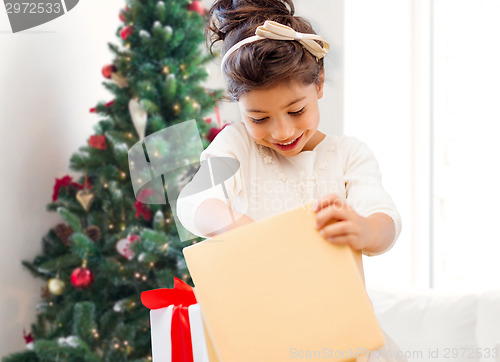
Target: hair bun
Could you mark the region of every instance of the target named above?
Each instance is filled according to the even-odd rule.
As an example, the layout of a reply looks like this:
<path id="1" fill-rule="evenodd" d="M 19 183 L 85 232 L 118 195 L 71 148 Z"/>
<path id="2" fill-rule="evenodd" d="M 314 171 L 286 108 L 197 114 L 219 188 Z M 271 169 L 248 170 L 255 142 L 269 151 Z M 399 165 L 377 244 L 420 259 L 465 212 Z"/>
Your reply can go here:
<path id="1" fill-rule="evenodd" d="M 219 41 L 224 41 L 229 34 L 234 30 L 240 28 L 255 28 L 266 20 L 273 20 L 281 23 L 290 26 L 295 13 L 295 9 L 292 0 L 216 0 L 208 12 L 208 21 L 206 29 L 207 33 L 213 33 L 206 37 L 211 40 L 210 49 L 211 51 L 213 44 Z"/>

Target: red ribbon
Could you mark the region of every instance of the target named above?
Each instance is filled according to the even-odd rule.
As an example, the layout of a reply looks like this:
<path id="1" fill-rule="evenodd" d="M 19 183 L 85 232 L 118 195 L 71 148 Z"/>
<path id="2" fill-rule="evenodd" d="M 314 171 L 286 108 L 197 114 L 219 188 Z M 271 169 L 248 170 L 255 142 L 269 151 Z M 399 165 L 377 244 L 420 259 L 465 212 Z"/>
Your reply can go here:
<path id="1" fill-rule="evenodd" d="M 141 300 L 143 305 L 150 309 L 160 309 L 173 304 L 171 328 L 172 362 L 193 362 L 192 346 L 188 308 L 189 306 L 197 303 L 194 293 L 191 286 L 179 279 L 174 277 L 174 289 L 163 288 L 146 291 L 141 293 Z"/>
<path id="2" fill-rule="evenodd" d="M 75 182 L 72 182 L 72 178 L 68 175 L 65 176 L 59 179 L 56 178 L 55 181 L 56 181 L 54 186 L 53 189 L 52 201 L 54 202 L 58 199 L 59 195 L 60 188 L 62 187 L 73 186 L 78 188 L 79 189 L 83 189 L 85 185 L 81 185 Z"/>

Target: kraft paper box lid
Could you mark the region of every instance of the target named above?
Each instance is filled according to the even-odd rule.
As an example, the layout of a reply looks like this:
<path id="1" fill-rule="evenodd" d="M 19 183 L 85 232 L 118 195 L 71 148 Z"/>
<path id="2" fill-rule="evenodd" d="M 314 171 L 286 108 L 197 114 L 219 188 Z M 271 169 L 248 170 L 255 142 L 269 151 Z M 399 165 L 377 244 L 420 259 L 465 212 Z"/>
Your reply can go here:
<path id="1" fill-rule="evenodd" d="M 384 345 L 384 337 L 375 315 L 354 256 L 353 250 L 347 245 L 336 245 L 324 239 L 315 228 L 316 217 L 309 204 L 284 213 L 228 231 L 183 249 L 186 262 L 195 286 L 196 297 L 200 305 L 207 333 L 207 343 L 212 345 L 220 362 L 288 361 L 315 351 L 335 361 L 353 360 L 356 352 L 360 355 L 358 361 L 365 360 L 367 351 L 379 349 Z"/>

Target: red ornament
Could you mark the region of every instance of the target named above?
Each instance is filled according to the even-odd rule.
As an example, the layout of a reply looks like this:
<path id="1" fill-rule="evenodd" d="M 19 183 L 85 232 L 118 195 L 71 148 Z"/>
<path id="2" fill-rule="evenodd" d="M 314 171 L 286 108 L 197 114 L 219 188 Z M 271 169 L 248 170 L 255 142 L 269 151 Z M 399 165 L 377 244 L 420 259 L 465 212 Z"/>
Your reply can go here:
<path id="1" fill-rule="evenodd" d="M 128 6 L 126 6 L 125 9 L 121 10 L 119 15 L 119 19 L 123 22 L 125 22 L 126 21 L 124 16 L 123 14 L 124 12 L 128 12 L 130 10 Z"/>
<path id="2" fill-rule="evenodd" d="M 204 137 L 211 143 L 218 134 L 221 131 L 227 126 L 230 124 L 228 123 L 227 123 L 222 128 L 214 127 L 210 129 L 209 134 Z"/>
<path id="3" fill-rule="evenodd" d="M 88 140 L 88 145 L 94 148 L 104 150 L 107 148 L 106 141 L 106 137 L 103 135 L 92 135 Z"/>
<path id="4" fill-rule="evenodd" d="M 75 269 L 74 270 L 70 277 L 71 284 L 77 289 L 85 289 L 89 287 L 90 287 L 93 282 L 94 278 L 94 275 L 91 270 L 85 267 L 79 267 Z"/>
<path id="5" fill-rule="evenodd" d="M 23 330 L 23 336 L 25 340 L 25 343 L 28 344 L 35 341 L 34 340 L 34 339 L 31 333 L 27 334 L 26 333 L 24 329 Z"/>
<path id="6" fill-rule="evenodd" d="M 117 71 L 117 68 L 112 64 L 111 64 L 104 66 L 102 69 L 102 73 L 105 78 L 109 79 L 111 78 L 111 74 Z"/>
<path id="7" fill-rule="evenodd" d="M 211 123 L 212 119 L 210 118 L 205 118 L 205 122 L 208 124 Z"/>
<path id="8" fill-rule="evenodd" d="M 205 9 L 201 1 L 199 1 L 195 0 L 189 4 L 188 9 L 190 11 L 194 11 L 203 16 L 205 13 Z"/>
<path id="9" fill-rule="evenodd" d="M 111 107 L 114 104 L 115 100 L 112 100 L 110 101 L 104 105 L 107 107 Z M 97 110 L 96 107 L 91 107 L 93 108 L 90 108 L 89 112 L 92 113 L 96 113 Z M 104 73 L 104 67 L 103 69 L 103 75 Z"/>
<path id="10" fill-rule="evenodd" d="M 59 179 L 56 178 L 55 181 L 56 181 L 53 189 L 52 201 L 55 202 L 58 198 L 59 192 L 61 187 L 65 187 L 72 186 L 76 187 L 79 189 L 83 189 L 84 186 L 72 181 L 72 177 L 68 175 L 65 176 Z"/>
<path id="11" fill-rule="evenodd" d="M 122 39 L 126 40 L 134 31 L 134 28 L 132 26 L 128 25 L 129 26 L 126 26 L 121 30 L 120 35 L 122 38 Z"/>
<path id="12" fill-rule="evenodd" d="M 140 201 L 136 201 L 135 204 L 135 211 L 136 209 L 135 218 L 138 219 L 141 215 L 146 221 L 150 220 L 152 216 L 152 212 L 142 203 Z M 148 189 L 144 189 L 139 192 L 139 193 L 137 197 L 138 200 L 147 200 L 147 196 L 154 195 L 154 190 Z"/>

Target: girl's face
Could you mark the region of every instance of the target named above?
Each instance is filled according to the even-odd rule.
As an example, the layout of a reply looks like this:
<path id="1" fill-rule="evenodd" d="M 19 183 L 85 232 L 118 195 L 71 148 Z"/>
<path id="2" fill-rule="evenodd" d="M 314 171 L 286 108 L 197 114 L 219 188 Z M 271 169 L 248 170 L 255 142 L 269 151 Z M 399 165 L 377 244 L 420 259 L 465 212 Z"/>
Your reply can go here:
<path id="1" fill-rule="evenodd" d="M 238 104 L 244 124 L 249 134 L 255 142 L 273 149 L 280 154 L 286 157 L 295 155 L 303 151 L 312 150 L 325 136 L 317 130 L 320 120 L 318 101 L 323 95 L 323 82 L 319 85 L 314 83 L 306 86 L 293 82 L 279 84 L 272 88 L 253 90 L 240 97 Z M 279 144 L 294 142 L 286 147 Z"/>

